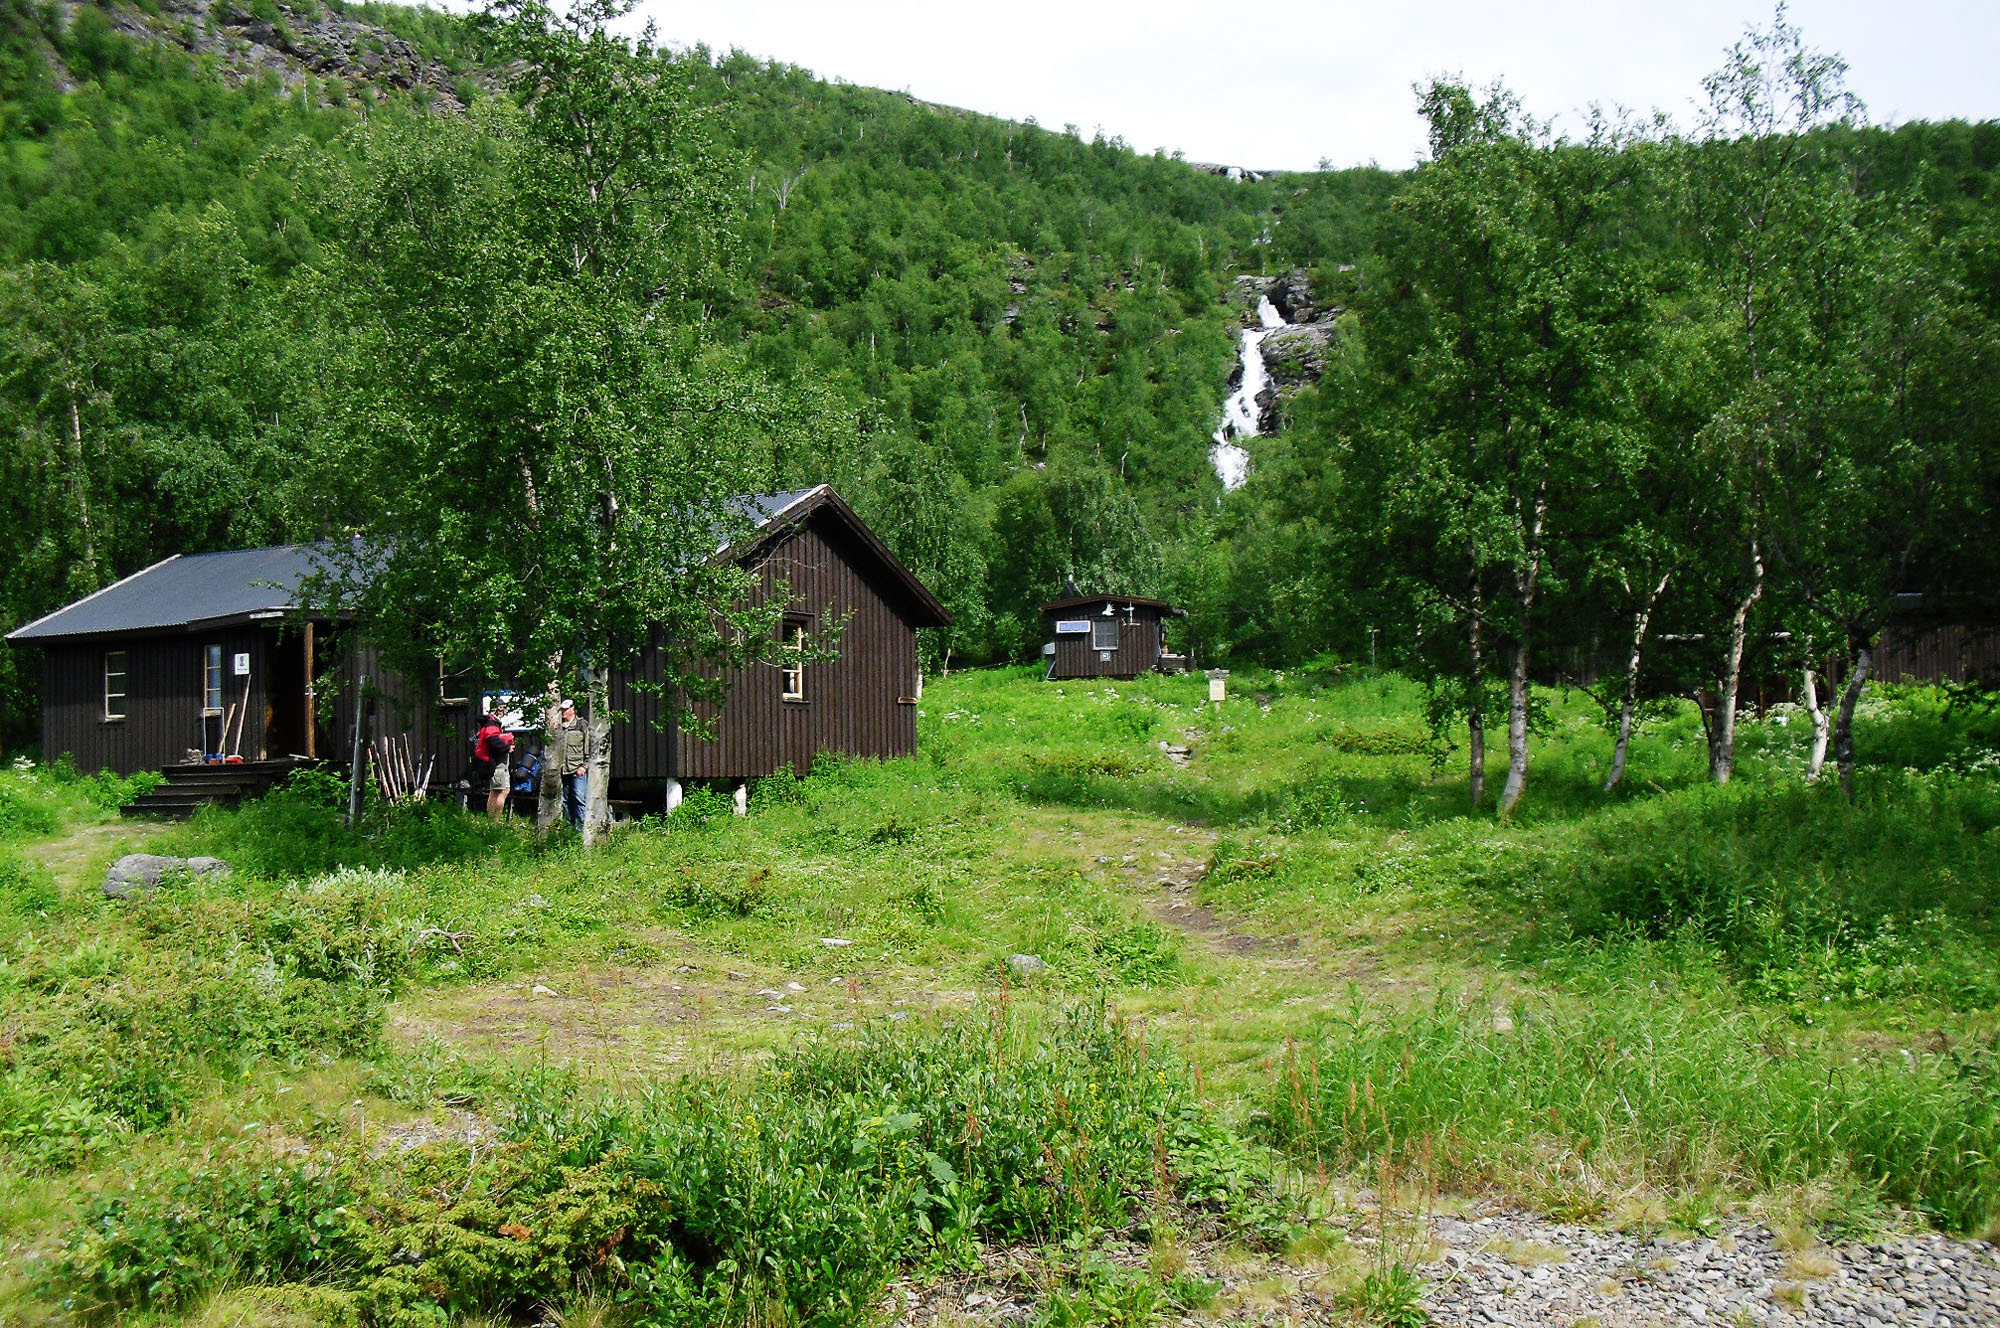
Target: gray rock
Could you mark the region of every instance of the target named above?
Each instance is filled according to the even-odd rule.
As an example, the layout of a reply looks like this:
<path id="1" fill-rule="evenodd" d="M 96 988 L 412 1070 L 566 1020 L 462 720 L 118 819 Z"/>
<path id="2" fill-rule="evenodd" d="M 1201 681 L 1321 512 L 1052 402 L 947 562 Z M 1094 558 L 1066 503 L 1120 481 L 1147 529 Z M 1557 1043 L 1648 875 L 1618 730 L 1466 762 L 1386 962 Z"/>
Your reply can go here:
<path id="1" fill-rule="evenodd" d="M 130 854 L 121 858 L 108 869 L 102 891 L 108 898 L 149 897 L 166 881 L 175 877 L 228 876 L 232 870 L 228 863 L 218 858 L 206 856 L 186 858 L 149 854 Z"/>
<path id="2" fill-rule="evenodd" d="M 1259 349 L 1267 370 L 1280 391 L 1318 381 L 1323 372 L 1334 333 L 1326 324 L 1307 323 L 1274 329 L 1260 343 Z"/>
<path id="3" fill-rule="evenodd" d="M 1313 292 L 1309 273 L 1303 268 L 1297 268 L 1275 279 L 1267 292 L 1273 304 L 1288 323 L 1298 324 L 1312 322 L 1318 317 L 1322 309 Z"/>
<path id="4" fill-rule="evenodd" d="M 1026 976 L 1046 971 L 1047 964 L 1037 956 L 1023 953 L 1018 953 L 1008 956 L 1006 962 L 1007 966 L 1015 975 Z"/>

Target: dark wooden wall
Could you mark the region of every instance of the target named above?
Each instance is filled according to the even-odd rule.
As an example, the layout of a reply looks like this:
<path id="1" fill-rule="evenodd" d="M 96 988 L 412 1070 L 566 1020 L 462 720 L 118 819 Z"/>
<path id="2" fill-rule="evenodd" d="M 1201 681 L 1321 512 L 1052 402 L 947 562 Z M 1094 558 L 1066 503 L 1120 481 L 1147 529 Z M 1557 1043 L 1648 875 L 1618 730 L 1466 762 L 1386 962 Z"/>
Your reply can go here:
<path id="1" fill-rule="evenodd" d="M 247 760 L 264 756 L 268 675 L 265 628 L 244 626 L 187 634 L 134 636 L 86 642 L 52 642 L 43 647 L 42 749 L 50 759 L 67 752 L 81 770 L 109 769 L 125 775 L 182 761 L 189 751 L 222 746 L 220 718 L 209 720 L 208 740 L 204 744 L 201 713 L 204 647 L 219 643 L 223 651 L 222 699 L 226 710 L 243 706 L 245 680 L 229 671 L 235 653 L 250 653 L 249 716 L 244 722 L 241 751 Z M 103 659 L 109 650 L 123 650 L 126 656 L 126 716 L 122 721 L 103 718 Z"/>
<path id="2" fill-rule="evenodd" d="M 719 712 L 712 706 L 698 706 L 696 713 L 715 724 L 713 741 L 696 741 L 668 722 L 664 732 L 651 723 L 665 716 L 660 699 L 627 690 L 614 690 L 614 704 L 634 714 L 614 735 L 614 770 L 619 776 L 727 779 L 766 775 L 788 766 L 803 774 L 822 750 L 875 759 L 907 755 L 915 748 L 917 672 L 914 626 L 891 597 L 894 588 L 862 571 L 873 562 L 848 532 L 832 521 L 814 519 L 766 550 L 755 567 L 766 603 L 781 580 L 789 586 L 789 608 L 804 616 L 810 633 L 818 634 L 841 622 L 836 659 L 806 665 L 803 701 L 783 700 L 781 671 L 773 664 L 728 671 L 729 699 Z M 645 669 L 657 677 L 657 655 L 649 654 Z M 618 754 L 631 753 L 630 766 Z"/>
<path id="3" fill-rule="evenodd" d="M 442 705 L 434 678 L 414 683 L 388 666 L 376 649 L 365 644 L 337 646 L 338 689 L 327 730 L 332 750 L 321 750 L 320 756 L 345 766 L 351 759 L 354 717 L 358 704 L 368 710 L 367 737 L 407 737 L 418 761 L 433 757 L 432 787 L 452 785 L 465 774 L 471 758 L 471 739 L 479 726 L 481 693 L 488 685 L 478 677 L 454 678 L 451 693 L 466 698 L 463 704 Z M 360 680 L 367 678 L 365 693 Z"/>
<path id="4" fill-rule="evenodd" d="M 1974 677 L 2000 678 L 2000 629 L 1980 629 L 1954 625 L 1930 627 L 1891 627 L 1881 636 L 1873 667 L 1874 677 L 1884 682 L 1962 682 Z"/>
<path id="5" fill-rule="evenodd" d="M 1048 626 L 1056 646 L 1052 678 L 1131 678 L 1155 668 L 1160 658 L 1161 612 L 1152 606 L 1136 605 L 1128 623 L 1123 602 L 1111 600 L 1121 625 L 1120 644 L 1108 660 L 1101 660 L 1090 635 L 1053 635 L 1056 620 L 1076 619 L 1101 620 L 1105 601 L 1101 600 L 1051 613 Z"/>
<path id="6" fill-rule="evenodd" d="M 715 724 L 713 741 L 690 740 L 673 721 L 673 699 L 634 685 L 632 676 L 615 676 L 611 704 L 631 716 L 613 730 L 613 779 L 732 779 L 769 774 L 787 766 L 804 773 L 821 750 L 873 758 L 907 755 L 915 748 L 917 671 L 913 615 L 897 582 L 874 572 L 875 560 L 842 524 L 815 516 L 762 551 L 755 566 L 765 598 L 787 583 L 789 605 L 816 635 L 841 625 L 836 658 L 807 665 L 804 700 L 783 700 L 781 671 L 773 664 L 729 671 L 729 702 L 700 711 Z M 85 644 L 53 642 L 44 647 L 44 751 L 72 754 L 81 769 L 109 768 L 125 774 L 179 762 L 200 742 L 202 648 L 219 642 L 225 653 L 224 701 L 231 706 L 242 701 L 242 681 L 227 672 L 230 655 L 251 652 L 251 695 L 242 748 L 246 759 L 293 754 L 265 750 L 272 718 L 299 699 L 273 695 L 276 688 L 304 689 L 300 650 L 279 651 L 276 625 L 254 624 L 208 632 L 128 637 Z M 435 757 L 432 787 L 451 785 L 466 774 L 484 681 L 475 677 L 457 678 L 449 690 L 467 703 L 443 705 L 434 677 L 411 682 L 387 666 L 378 652 L 318 624 L 318 655 L 335 691 L 318 710 L 315 755 L 345 768 L 350 756 L 357 706 L 367 707 L 367 736 L 407 735 L 418 758 Z M 127 719 L 102 721 L 102 654 L 109 647 L 127 654 Z M 656 684 L 662 675 L 658 646 L 646 651 L 634 675 Z"/>

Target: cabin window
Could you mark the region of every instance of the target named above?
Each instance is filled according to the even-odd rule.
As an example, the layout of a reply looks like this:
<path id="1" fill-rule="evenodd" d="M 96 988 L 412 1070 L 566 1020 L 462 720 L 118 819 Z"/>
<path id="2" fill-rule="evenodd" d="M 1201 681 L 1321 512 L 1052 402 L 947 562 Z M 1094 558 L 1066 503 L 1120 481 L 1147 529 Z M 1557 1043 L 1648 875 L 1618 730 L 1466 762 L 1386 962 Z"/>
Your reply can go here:
<path id="1" fill-rule="evenodd" d="M 438 660 L 438 704 L 445 706 L 461 706 L 469 704 L 470 699 L 465 693 L 464 678 L 448 670 L 442 658 Z"/>
<path id="2" fill-rule="evenodd" d="M 787 619 L 782 629 L 786 647 L 782 656 L 781 675 L 781 689 L 783 700 L 805 700 L 804 684 L 806 644 L 806 624 L 800 620 Z"/>
<path id="3" fill-rule="evenodd" d="M 1092 625 L 1092 648 L 1099 650 L 1117 650 L 1120 645 L 1121 623 L 1116 617 L 1094 619 Z"/>
<path id="4" fill-rule="evenodd" d="M 221 644 L 213 644 L 205 647 L 203 677 L 203 709 L 205 714 L 220 714 L 223 708 L 223 653 Z"/>
<path id="5" fill-rule="evenodd" d="M 126 653 L 122 651 L 106 651 L 103 660 L 103 716 L 105 720 L 123 720 L 126 716 Z"/>

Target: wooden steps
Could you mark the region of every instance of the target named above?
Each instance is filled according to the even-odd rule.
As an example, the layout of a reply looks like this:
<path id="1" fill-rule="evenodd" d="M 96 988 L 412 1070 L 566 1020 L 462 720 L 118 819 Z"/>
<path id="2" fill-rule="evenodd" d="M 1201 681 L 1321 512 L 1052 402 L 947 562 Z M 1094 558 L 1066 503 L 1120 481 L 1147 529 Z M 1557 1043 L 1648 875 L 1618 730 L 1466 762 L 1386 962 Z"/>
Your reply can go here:
<path id="1" fill-rule="evenodd" d="M 121 815 L 187 819 L 201 806 L 212 804 L 235 806 L 245 799 L 260 797 L 300 766 L 316 763 L 297 759 L 285 759 L 224 764 L 198 764 L 164 766 L 160 772 L 166 783 L 120 807 Z"/>

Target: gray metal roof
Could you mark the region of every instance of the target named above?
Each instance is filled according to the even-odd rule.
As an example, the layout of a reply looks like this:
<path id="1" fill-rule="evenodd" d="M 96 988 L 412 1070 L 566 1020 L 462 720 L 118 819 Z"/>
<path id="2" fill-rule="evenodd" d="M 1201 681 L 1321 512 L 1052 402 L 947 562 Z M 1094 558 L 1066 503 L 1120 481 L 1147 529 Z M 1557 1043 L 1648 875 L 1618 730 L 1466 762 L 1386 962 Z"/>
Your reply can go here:
<path id="1" fill-rule="evenodd" d="M 299 585 L 316 569 L 318 553 L 325 545 L 291 545 L 216 553 L 173 556 L 8 634 L 7 640 L 34 640 L 110 633 L 178 628 L 294 607 Z"/>
<path id="2" fill-rule="evenodd" d="M 736 514 L 750 521 L 753 530 L 760 530 L 788 510 L 827 486 L 817 485 L 812 487 L 781 492 L 773 494 L 749 495 L 731 499 L 727 505 Z M 725 533 L 719 544 L 717 554 L 727 552 L 733 542 Z"/>
<path id="3" fill-rule="evenodd" d="M 298 588 L 322 563 L 318 560 L 328 544 L 302 544 L 203 554 L 172 556 L 8 634 L 7 641 L 24 641 L 187 627 L 295 608 Z M 826 486 L 732 499 L 730 505 L 759 529 Z"/>

